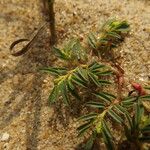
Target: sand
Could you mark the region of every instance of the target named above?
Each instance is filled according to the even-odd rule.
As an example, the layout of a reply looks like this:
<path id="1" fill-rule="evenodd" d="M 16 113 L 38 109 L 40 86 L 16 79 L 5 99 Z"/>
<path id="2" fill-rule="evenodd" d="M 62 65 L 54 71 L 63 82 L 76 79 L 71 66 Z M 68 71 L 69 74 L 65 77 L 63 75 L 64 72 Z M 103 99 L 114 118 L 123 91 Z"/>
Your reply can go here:
<path id="1" fill-rule="evenodd" d="M 40 0 L 0 0 L 0 102 L 0 150 L 73 150 L 82 142 L 83 138 L 77 138 L 77 133 L 76 128 L 79 124 L 75 121 L 79 114 L 59 103 L 55 106 L 50 107 L 48 104 L 48 96 L 53 84 L 53 78 L 46 74 L 41 73 L 38 69 L 46 66 L 59 65 L 53 56 L 49 44 L 49 32 L 45 29 L 42 36 L 34 45 L 31 50 L 22 56 L 18 57 L 14 57 L 10 55 L 9 47 L 12 42 L 20 38 L 30 38 L 45 21 L 41 7 L 42 5 Z M 55 6 L 56 18 L 56 28 L 58 32 L 58 41 L 60 46 L 69 38 L 78 36 L 82 38 L 86 41 L 89 32 L 98 28 L 109 18 L 115 18 L 128 21 L 131 26 L 131 34 L 127 37 L 125 41 L 118 49 L 122 58 L 121 65 L 125 72 L 125 78 L 127 81 L 131 80 L 135 80 L 144 85 L 150 85 L 150 4 L 150 0 L 74 0 L 76 1 L 68 0 L 56 0 Z M 128 81 L 125 85 L 128 86 Z"/>

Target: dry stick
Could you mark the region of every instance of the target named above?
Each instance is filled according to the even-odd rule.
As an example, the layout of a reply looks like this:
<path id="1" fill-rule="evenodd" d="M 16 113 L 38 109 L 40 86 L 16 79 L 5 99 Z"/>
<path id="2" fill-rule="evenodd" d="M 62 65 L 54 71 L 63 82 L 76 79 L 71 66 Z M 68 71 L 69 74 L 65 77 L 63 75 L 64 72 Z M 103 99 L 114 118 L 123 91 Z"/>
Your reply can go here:
<path id="1" fill-rule="evenodd" d="M 117 69 L 117 71 L 115 75 L 116 75 L 118 87 L 118 92 L 117 90 L 118 94 L 118 99 L 121 100 L 122 98 L 122 90 L 124 82 L 124 71 L 120 65 L 116 63 L 114 63 L 114 65 Z"/>
<path id="2" fill-rule="evenodd" d="M 55 20 L 54 5 L 54 1 L 56 0 L 47 0 L 48 4 L 49 19 L 50 24 L 50 28 L 51 36 L 50 41 L 51 45 L 54 45 L 56 42 L 56 33 L 55 24 Z"/>
<path id="3" fill-rule="evenodd" d="M 44 31 L 43 30 L 47 25 L 47 23 L 46 23 L 41 27 L 40 28 L 33 38 L 31 40 L 27 39 L 20 39 L 15 41 L 10 45 L 10 49 L 11 55 L 16 56 L 20 56 L 26 53 L 32 46 L 36 41 L 39 35 L 40 34 Z M 25 41 L 29 41 L 22 49 L 16 52 L 13 51 L 14 47 L 18 44 L 22 42 L 24 42 Z"/>
<path id="4" fill-rule="evenodd" d="M 20 56 L 24 54 L 30 49 L 37 39 L 38 35 L 42 33 L 43 29 L 47 26 L 48 23 L 50 24 L 49 28 L 50 28 L 51 35 L 50 40 L 50 44 L 53 45 L 56 43 L 56 37 L 55 24 L 55 20 L 54 7 L 53 9 L 54 4 L 54 0 L 48 0 L 44 2 L 45 6 L 47 5 L 45 4 L 48 4 L 48 8 L 49 18 L 48 20 L 49 22 L 45 23 L 38 31 L 36 35 L 30 40 L 26 39 L 20 39 L 13 42 L 10 46 L 11 55 L 16 56 Z M 16 52 L 13 51 L 13 48 L 18 44 L 22 42 L 24 42 L 25 41 L 29 41 L 22 49 Z"/>

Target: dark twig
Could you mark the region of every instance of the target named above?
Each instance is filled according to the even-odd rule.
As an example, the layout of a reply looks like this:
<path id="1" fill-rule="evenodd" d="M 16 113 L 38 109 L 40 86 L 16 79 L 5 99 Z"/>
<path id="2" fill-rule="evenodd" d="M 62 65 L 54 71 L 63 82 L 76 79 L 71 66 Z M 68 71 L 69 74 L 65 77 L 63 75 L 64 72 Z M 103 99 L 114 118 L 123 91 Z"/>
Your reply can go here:
<path id="1" fill-rule="evenodd" d="M 56 0 L 47 0 L 48 4 L 49 19 L 50 27 L 51 36 L 50 41 L 51 45 L 54 45 L 56 42 L 56 33 L 55 24 L 55 20 L 54 5 L 54 1 Z"/>

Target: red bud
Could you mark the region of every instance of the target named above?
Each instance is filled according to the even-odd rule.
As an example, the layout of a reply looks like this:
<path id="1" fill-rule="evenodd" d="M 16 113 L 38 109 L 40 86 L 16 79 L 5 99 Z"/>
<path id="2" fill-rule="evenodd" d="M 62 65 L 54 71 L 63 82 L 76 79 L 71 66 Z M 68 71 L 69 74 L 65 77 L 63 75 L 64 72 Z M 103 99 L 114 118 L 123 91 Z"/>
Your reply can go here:
<path id="1" fill-rule="evenodd" d="M 139 83 L 131 83 L 132 87 L 137 91 L 138 91 L 140 95 L 145 95 L 146 93 L 142 87 Z"/>

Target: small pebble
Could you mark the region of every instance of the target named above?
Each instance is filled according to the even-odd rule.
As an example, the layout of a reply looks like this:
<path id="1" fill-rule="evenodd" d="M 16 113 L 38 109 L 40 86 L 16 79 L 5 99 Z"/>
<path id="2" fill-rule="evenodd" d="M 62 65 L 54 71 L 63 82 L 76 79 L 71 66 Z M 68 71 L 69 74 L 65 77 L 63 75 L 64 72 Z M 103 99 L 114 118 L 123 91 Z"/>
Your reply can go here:
<path id="1" fill-rule="evenodd" d="M 10 137 L 10 135 L 9 134 L 5 132 L 5 133 L 2 134 L 0 141 L 4 142 L 2 141 L 8 141 Z"/>
<path id="2" fill-rule="evenodd" d="M 4 150 L 9 150 L 9 143 L 5 143 L 3 146 Z"/>

